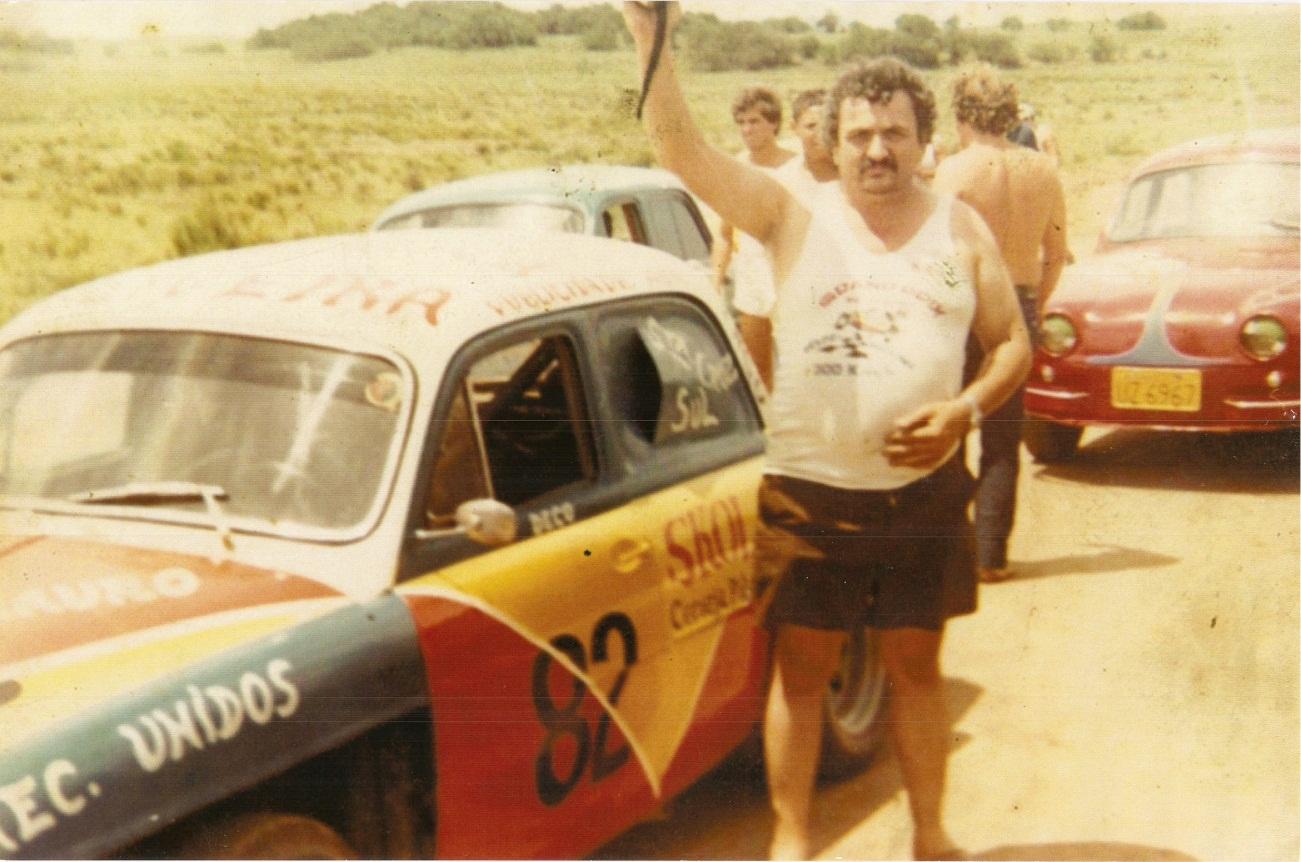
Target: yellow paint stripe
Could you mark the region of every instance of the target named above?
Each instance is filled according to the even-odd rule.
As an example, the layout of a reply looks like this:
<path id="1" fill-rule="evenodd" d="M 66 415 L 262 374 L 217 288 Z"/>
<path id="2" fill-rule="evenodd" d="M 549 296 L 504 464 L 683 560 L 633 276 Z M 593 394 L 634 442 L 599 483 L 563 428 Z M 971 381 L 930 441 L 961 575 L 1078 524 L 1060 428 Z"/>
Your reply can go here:
<path id="1" fill-rule="evenodd" d="M 113 697 L 224 651 L 288 628 L 310 617 L 318 616 L 347 600 L 333 598 L 326 600 L 310 600 L 216 615 L 201 620 L 209 624 L 201 631 L 194 631 L 195 620 L 137 634 L 132 638 L 120 638 L 115 641 L 135 640 L 135 644 L 117 643 L 113 648 L 91 650 L 79 660 L 56 662 L 16 677 L 23 687 L 20 696 L 0 709 L 0 753 L 45 730 L 50 724 L 85 711 Z"/>
<path id="2" fill-rule="evenodd" d="M 341 595 L 322 598 L 304 599 L 238 608 L 129 632 L 56 652 L 0 666 L 0 679 L 19 679 L 31 674 L 44 672 L 67 664 L 96 658 L 107 653 L 113 653 L 142 644 L 171 639 L 181 635 L 194 633 L 197 627 L 213 628 L 266 617 L 291 614 L 303 620 L 318 616 L 352 602 Z"/>
<path id="3" fill-rule="evenodd" d="M 502 624 L 539 649 L 545 652 L 574 676 L 581 680 L 622 732 L 638 760 L 656 798 L 660 797 L 662 776 L 652 766 L 650 760 L 632 729 L 601 690 L 594 679 L 548 641 L 532 632 L 520 622 L 479 598 L 449 586 L 428 583 L 429 578 L 396 588 L 399 595 L 405 595 L 446 599 L 474 608 Z"/>

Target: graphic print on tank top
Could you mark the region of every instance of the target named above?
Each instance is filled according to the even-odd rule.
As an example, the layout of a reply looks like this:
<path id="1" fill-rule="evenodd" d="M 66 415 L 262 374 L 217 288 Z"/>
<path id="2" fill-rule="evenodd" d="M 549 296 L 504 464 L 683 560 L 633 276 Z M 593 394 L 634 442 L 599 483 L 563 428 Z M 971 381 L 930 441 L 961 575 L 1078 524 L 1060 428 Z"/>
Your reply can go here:
<path id="1" fill-rule="evenodd" d="M 940 198 L 932 214 L 907 244 L 893 252 L 873 252 L 855 235 L 852 220 L 862 217 L 850 208 L 838 188 L 818 199 L 803 251 L 781 291 L 774 317 L 780 357 L 771 410 L 769 471 L 840 487 L 870 489 L 898 487 L 925 475 L 926 471 L 889 466 L 881 452 L 895 420 L 925 403 L 951 399 L 959 392 L 966 340 L 976 303 L 971 278 L 951 236 L 952 198 Z"/>

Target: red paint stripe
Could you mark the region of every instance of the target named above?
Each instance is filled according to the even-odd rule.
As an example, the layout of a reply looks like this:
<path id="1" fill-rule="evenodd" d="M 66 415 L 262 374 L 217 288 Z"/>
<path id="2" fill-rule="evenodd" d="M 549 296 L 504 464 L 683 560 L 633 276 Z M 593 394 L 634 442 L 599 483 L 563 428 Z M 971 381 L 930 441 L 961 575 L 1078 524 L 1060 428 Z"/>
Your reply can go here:
<path id="1" fill-rule="evenodd" d="M 6 635 L 0 641 L 0 664 L 15 662 L 133 632 L 228 611 L 298 600 L 335 596 L 340 593 L 320 583 L 299 576 L 285 575 L 229 562 L 214 564 L 205 558 L 77 540 L 49 539 L 26 541 L 0 556 L 0 626 Z"/>

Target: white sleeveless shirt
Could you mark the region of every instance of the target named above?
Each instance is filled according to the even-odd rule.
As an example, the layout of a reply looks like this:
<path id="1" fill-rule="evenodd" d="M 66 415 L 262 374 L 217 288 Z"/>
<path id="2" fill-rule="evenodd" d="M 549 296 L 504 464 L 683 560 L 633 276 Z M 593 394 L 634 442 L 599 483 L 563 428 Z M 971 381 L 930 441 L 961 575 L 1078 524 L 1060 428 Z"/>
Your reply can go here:
<path id="1" fill-rule="evenodd" d="M 739 312 L 754 316 L 767 317 L 771 314 L 776 298 L 776 290 L 773 280 L 770 258 L 763 246 L 747 234 L 740 232 L 738 246 L 753 250 L 751 261 L 758 259 L 765 269 L 760 277 L 734 277 L 735 289 L 733 297 L 733 307 Z M 819 181 L 808 168 L 804 158 L 800 156 L 792 159 L 775 169 L 765 169 L 805 207 L 812 209 L 820 188 L 826 183 L 833 183 L 837 180 Z"/>
<path id="2" fill-rule="evenodd" d="M 769 255 L 761 242 L 738 228 L 734 228 L 735 246 L 731 266 L 733 288 L 731 300 L 733 308 L 742 313 L 757 316 L 768 316 L 775 293 L 772 267 Z M 789 170 L 802 165 L 803 157 L 796 155 L 776 167 L 757 166 L 746 156 L 738 155 L 743 161 L 776 178 L 785 185 Z"/>
<path id="3" fill-rule="evenodd" d="M 930 471 L 889 465 L 882 451 L 896 420 L 925 403 L 952 399 L 960 392 L 966 342 L 975 310 L 973 275 L 958 253 L 951 226 L 954 198 L 941 195 L 932 214 L 907 244 L 893 252 L 870 251 L 853 232 L 853 220 L 863 223 L 837 183 L 825 186 L 810 207 L 811 220 L 801 254 L 778 292 L 772 315 L 774 339 L 779 360 L 770 404 L 767 472 L 852 490 L 891 490 L 924 477 Z"/>

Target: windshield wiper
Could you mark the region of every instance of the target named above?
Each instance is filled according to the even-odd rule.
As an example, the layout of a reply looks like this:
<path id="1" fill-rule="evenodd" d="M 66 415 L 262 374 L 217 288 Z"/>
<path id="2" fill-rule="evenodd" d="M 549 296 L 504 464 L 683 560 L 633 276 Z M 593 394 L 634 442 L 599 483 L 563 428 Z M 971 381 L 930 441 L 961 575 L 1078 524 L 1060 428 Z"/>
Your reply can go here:
<path id="1" fill-rule="evenodd" d="M 225 512 L 218 503 L 218 499 L 229 499 L 229 493 L 222 486 L 184 481 L 157 481 L 153 482 L 135 482 L 67 495 L 67 499 L 74 503 L 91 505 L 119 503 L 137 505 L 148 505 L 197 500 L 203 500 L 224 547 L 229 551 L 234 549 L 232 534 Z"/>
<path id="2" fill-rule="evenodd" d="M 127 503 L 147 505 L 153 503 L 180 502 L 188 500 L 205 500 L 210 496 L 217 498 L 228 498 L 228 492 L 220 486 L 184 481 L 151 481 L 127 483 L 68 495 L 67 500 L 78 503 Z"/>

